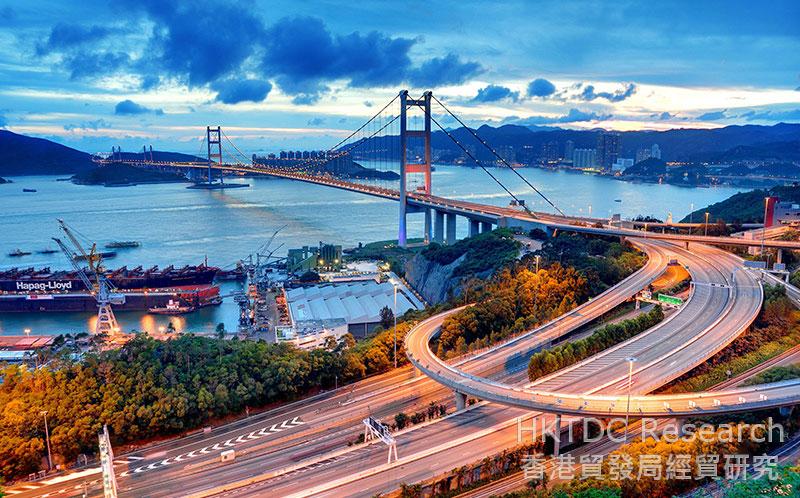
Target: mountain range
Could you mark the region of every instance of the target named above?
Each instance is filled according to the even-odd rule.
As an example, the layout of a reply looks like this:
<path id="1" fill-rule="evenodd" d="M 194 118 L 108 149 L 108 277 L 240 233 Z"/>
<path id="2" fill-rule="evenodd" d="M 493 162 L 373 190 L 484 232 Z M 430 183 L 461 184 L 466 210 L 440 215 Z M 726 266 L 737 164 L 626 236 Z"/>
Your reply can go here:
<path id="1" fill-rule="evenodd" d="M 634 131 L 620 132 L 622 157 L 634 157 L 639 148 L 648 148 L 655 143 L 659 144 L 664 161 L 719 161 L 739 159 L 770 159 L 789 162 L 800 160 L 800 124 L 781 123 L 771 126 L 737 125 L 714 129 L 675 129 L 664 131 Z M 93 169 L 94 165 L 89 154 L 45 139 L 21 135 L 5 130 L 0 130 L 0 176 L 52 174 L 73 174 Z M 491 126 L 484 125 L 473 131 L 493 147 L 513 146 L 515 150 L 529 149 L 537 155 L 546 144 L 555 144 L 561 156 L 567 141 L 571 140 L 576 148 L 595 148 L 600 130 L 533 129 L 516 125 Z M 491 153 L 479 144 L 467 128 L 449 130 L 450 135 L 475 153 L 479 160 L 493 160 Z M 432 146 L 443 159 L 449 154 L 459 158 L 463 151 L 442 130 L 432 133 Z M 154 160 L 196 161 L 205 159 L 190 155 L 172 152 L 153 151 Z M 397 136 L 368 139 L 375 142 L 375 150 L 398 150 L 399 140 Z M 142 153 L 123 152 L 124 158 L 143 157 Z"/>

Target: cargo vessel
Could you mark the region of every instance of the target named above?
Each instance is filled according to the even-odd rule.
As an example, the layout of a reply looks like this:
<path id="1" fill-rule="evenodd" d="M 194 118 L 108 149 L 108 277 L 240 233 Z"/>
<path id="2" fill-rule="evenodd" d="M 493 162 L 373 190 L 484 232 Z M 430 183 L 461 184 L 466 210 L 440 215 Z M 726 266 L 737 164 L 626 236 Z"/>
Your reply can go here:
<path id="1" fill-rule="evenodd" d="M 124 267 L 106 272 L 106 276 L 119 293 L 125 296 L 124 304 L 115 305 L 115 310 L 147 310 L 166 306 L 171 300 L 183 306 L 197 308 L 220 303 L 219 287 L 212 283 L 219 268 L 202 265 L 179 268 L 169 267 L 160 269 L 156 266 L 146 269 L 139 267 L 131 269 Z M 67 271 L 52 271 L 48 268 L 36 269 L 16 269 L 0 271 L 0 312 L 96 311 L 97 303 L 76 272 Z M 89 271 L 89 279 L 94 279 Z"/>

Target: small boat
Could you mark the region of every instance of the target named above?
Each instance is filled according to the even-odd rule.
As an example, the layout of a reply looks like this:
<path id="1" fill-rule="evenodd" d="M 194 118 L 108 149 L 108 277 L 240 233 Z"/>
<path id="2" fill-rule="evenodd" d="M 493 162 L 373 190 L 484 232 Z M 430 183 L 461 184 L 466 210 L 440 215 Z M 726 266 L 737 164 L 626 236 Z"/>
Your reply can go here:
<path id="1" fill-rule="evenodd" d="M 8 254 L 9 257 L 20 257 L 25 256 L 33 254 L 32 253 L 28 251 L 24 251 L 20 249 L 16 249 L 16 250 L 9 253 Z"/>
<path id="2" fill-rule="evenodd" d="M 104 259 L 107 259 L 115 257 L 118 254 L 114 251 L 108 251 L 104 252 L 95 253 Z M 73 260 L 78 261 L 82 261 L 87 259 L 88 258 L 84 256 L 79 254 L 75 254 L 74 256 L 73 254 Z"/>
<path id="3" fill-rule="evenodd" d="M 113 241 L 103 246 L 106 248 L 112 249 L 129 248 L 133 248 L 140 247 L 141 243 L 137 241 Z"/>
<path id="4" fill-rule="evenodd" d="M 165 306 L 161 307 L 152 307 L 148 309 L 148 312 L 153 314 L 170 315 L 177 315 L 182 314 L 189 313 L 195 310 L 195 308 L 191 306 L 181 306 L 180 303 L 172 300 L 170 300 Z"/>
<path id="5" fill-rule="evenodd" d="M 36 189 L 24 188 L 23 187 L 22 191 L 28 193 L 34 193 L 38 191 Z"/>
<path id="6" fill-rule="evenodd" d="M 46 248 L 36 251 L 39 254 L 53 254 L 59 252 L 58 250 L 50 248 Z"/>

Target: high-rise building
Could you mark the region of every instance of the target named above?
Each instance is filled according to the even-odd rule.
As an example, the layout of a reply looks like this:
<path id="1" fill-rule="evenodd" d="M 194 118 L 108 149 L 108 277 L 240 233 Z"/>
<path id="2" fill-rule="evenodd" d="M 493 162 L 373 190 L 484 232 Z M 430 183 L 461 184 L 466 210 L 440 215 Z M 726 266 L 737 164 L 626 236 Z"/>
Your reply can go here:
<path id="1" fill-rule="evenodd" d="M 661 159 L 661 152 L 660 148 L 658 144 L 653 144 L 651 148 L 651 152 L 650 157 L 656 158 L 657 159 Z"/>
<path id="2" fill-rule="evenodd" d="M 558 158 L 558 143 L 554 141 L 550 141 L 543 144 L 542 149 L 541 159 L 544 161 L 556 161 Z"/>
<path id="3" fill-rule="evenodd" d="M 571 140 L 567 140 L 565 146 L 564 152 L 564 156 L 563 156 L 565 159 L 570 160 L 573 158 L 574 150 L 575 150 L 574 146 L 574 142 Z"/>
<path id="4" fill-rule="evenodd" d="M 594 168 L 596 165 L 596 153 L 595 149 L 574 149 L 573 156 L 573 165 L 578 168 Z"/>
<path id="5" fill-rule="evenodd" d="M 598 166 L 605 170 L 610 170 L 612 165 L 616 161 L 620 154 L 621 149 L 620 136 L 618 133 L 609 133 L 603 132 L 598 135 L 597 142 L 597 148 L 596 157 Z"/>

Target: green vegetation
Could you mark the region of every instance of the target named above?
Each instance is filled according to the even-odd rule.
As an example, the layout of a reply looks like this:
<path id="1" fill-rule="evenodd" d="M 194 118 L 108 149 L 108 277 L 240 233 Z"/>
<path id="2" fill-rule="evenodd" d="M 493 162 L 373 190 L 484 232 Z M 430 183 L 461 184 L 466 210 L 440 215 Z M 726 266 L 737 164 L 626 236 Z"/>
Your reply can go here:
<path id="1" fill-rule="evenodd" d="M 800 364 L 796 364 L 794 365 L 773 367 L 763 372 L 748 380 L 743 384 L 747 386 L 770 383 L 793 379 L 800 378 Z"/>
<path id="2" fill-rule="evenodd" d="M 412 247 L 406 248 L 402 248 L 397 245 L 397 240 L 391 240 L 374 242 L 366 244 L 359 244 L 359 247 L 350 250 L 345 257 L 347 261 L 370 260 L 379 260 L 388 262 L 391 269 L 396 275 L 403 276 L 405 273 L 405 263 L 418 252 L 422 249 L 418 247 L 413 247 L 414 244 L 420 244 L 424 241 L 421 239 L 409 239 L 408 242 Z"/>
<path id="3" fill-rule="evenodd" d="M 782 497 L 797 496 L 800 489 L 800 468 L 796 467 L 792 468 L 787 466 L 779 466 L 775 471 L 775 479 L 769 479 L 765 477 L 738 482 L 732 482 L 727 484 L 723 495 L 727 498 L 751 498 L 755 496 L 774 497 Z"/>
<path id="4" fill-rule="evenodd" d="M 661 321 L 664 316 L 661 306 L 655 306 L 652 310 L 635 318 L 623 321 L 617 324 L 610 324 L 603 327 L 584 339 L 560 345 L 554 348 L 535 353 L 529 361 L 528 376 L 531 381 L 549 374 L 578 362 L 622 342 L 652 327 Z"/>
<path id="5" fill-rule="evenodd" d="M 175 173 L 170 173 L 145 169 L 123 164 L 116 164 L 114 165 L 94 168 L 78 173 L 71 178 L 74 183 L 86 185 L 103 185 L 107 186 L 120 185 L 127 185 L 141 183 L 186 182 L 186 178 L 182 175 Z"/>
<path id="6" fill-rule="evenodd" d="M 738 338 L 712 358 L 658 391 L 664 393 L 673 393 L 699 391 L 705 390 L 780 354 L 790 348 L 800 343 L 800 314 L 785 295 L 784 287 L 764 285 L 765 297 L 763 308 L 753 327 Z"/>
<path id="7" fill-rule="evenodd" d="M 144 335 L 138 336 L 120 349 L 89 354 L 81 362 L 58 358 L 47 367 L 33 371 L 16 365 L 0 369 L 0 451 L 0 474 L 9 480 L 39 470 L 45 450 L 45 436 L 40 411 L 47 410 L 54 462 L 72 463 L 80 453 L 95 453 L 98 431 L 107 423 L 115 444 L 182 432 L 201 426 L 209 420 L 241 412 L 246 407 L 256 407 L 296 398 L 320 388 L 325 388 L 388 370 L 392 365 L 393 334 L 388 329 L 357 345 L 350 336 L 326 349 L 304 351 L 285 344 L 215 339 L 187 335 L 161 342 Z M 402 340 L 411 324 L 398 324 L 398 361 L 406 363 Z"/>
<path id="8" fill-rule="evenodd" d="M 477 236 L 463 239 L 451 245 L 441 245 L 433 242 L 423 250 L 422 254 L 427 259 L 443 265 L 448 265 L 465 255 L 467 256 L 454 271 L 453 276 L 475 275 L 488 270 L 495 270 L 507 266 L 515 260 L 519 252 L 519 244 L 513 237 L 513 232 L 508 229 L 497 229 Z"/>
<path id="9" fill-rule="evenodd" d="M 763 222 L 764 214 L 764 198 L 768 196 L 777 196 L 783 201 L 800 202 L 800 186 L 776 186 L 769 189 L 759 189 L 747 192 L 742 192 L 735 194 L 729 198 L 696 211 L 691 215 L 691 219 L 695 222 L 703 222 L 706 212 L 710 212 L 710 220 L 722 219 L 730 223 L 758 223 Z M 689 222 L 690 216 L 686 216 L 681 222 Z"/>

